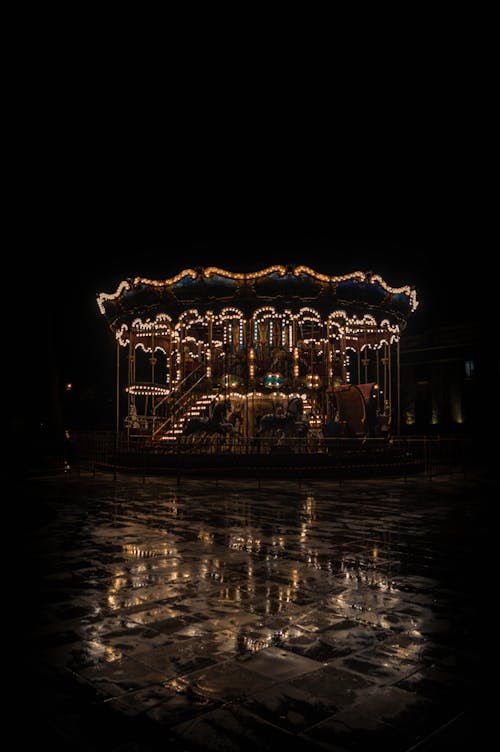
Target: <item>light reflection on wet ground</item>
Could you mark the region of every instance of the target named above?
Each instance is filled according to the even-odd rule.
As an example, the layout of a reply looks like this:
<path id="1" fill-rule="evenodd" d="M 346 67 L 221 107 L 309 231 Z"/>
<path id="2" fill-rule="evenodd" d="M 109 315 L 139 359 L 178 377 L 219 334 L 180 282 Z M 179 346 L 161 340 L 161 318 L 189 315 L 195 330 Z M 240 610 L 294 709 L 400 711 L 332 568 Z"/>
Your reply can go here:
<path id="1" fill-rule="evenodd" d="M 371 749 L 406 750 L 470 708 L 477 697 L 472 561 L 476 543 L 470 531 L 477 522 L 476 492 L 462 480 L 386 480 L 298 485 L 273 480 L 259 491 L 248 482 L 216 484 L 212 481 L 192 480 L 178 487 L 170 479 L 113 481 L 105 475 L 100 479 L 45 480 L 36 486 L 37 501 L 51 512 L 35 532 L 36 570 L 39 576 L 41 607 L 34 643 L 41 673 L 83 691 L 93 710 L 105 708 L 107 721 L 118 729 L 111 738 L 120 750 L 123 718 L 136 720 L 125 730 L 140 750 L 161 749 L 168 739 L 171 749 L 242 749 L 256 744 L 265 749 L 293 740 L 305 749 Z M 87 733 L 91 720 L 77 722 L 64 704 L 51 703 L 51 723 L 69 736 Z"/>

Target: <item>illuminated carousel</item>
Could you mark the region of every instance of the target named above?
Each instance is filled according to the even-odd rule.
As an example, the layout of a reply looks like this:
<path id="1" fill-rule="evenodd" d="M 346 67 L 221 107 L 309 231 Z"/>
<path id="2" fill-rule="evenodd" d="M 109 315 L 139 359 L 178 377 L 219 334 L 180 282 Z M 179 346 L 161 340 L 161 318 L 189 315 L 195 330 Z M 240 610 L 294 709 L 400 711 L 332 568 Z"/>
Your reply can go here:
<path id="1" fill-rule="evenodd" d="M 151 447 L 203 441 L 255 446 L 256 439 L 267 440 L 269 447 L 284 440 L 320 443 L 329 437 L 378 438 L 398 433 L 400 412 L 399 340 L 407 320 L 418 304 L 415 290 L 408 286 L 393 288 L 377 274 L 359 271 L 339 276 L 328 276 L 305 266 L 271 266 L 255 273 L 235 273 L 214 267 L 186 269 L 171 278 L 158 281 L 139 277 L 122 281 L 114 293 L 101 293 L 96 301 L 116 338 L 117 387 L 116 432 L 129 440 L 138 436 Z"/>

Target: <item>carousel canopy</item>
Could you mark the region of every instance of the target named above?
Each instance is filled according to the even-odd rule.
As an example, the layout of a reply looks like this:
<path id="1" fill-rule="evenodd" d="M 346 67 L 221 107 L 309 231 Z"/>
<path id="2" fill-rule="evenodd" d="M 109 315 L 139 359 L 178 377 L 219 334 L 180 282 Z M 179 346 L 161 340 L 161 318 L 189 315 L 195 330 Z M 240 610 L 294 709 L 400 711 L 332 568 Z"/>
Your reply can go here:
<path id="1" fill-rule="evenodd" d="M 114 293 L 100 293 L 97 298 L 99 308 L 114 331 L 141 316 L 153 321 L 161 314 L 166 314 L 175 319 L 195 304 L 200 313 L 210 310 L 217 313 L 229 304 L 236 306 L 249 318 L 257 308 L 270 304 L 278 310 L 298 311 L 304 305 L 311 306 L 325 318 L 338 308 L 352 315 L 361 315 L 369 312 L 378 319 L 388 319 L 404 328 L 407 317 L 418 307 L 416 292 L 411 286 L 392 288 L 377 273 L 357 271 L 340 276 L 325 275 L 305 266 L 295 266 L 272 266 L 257 272 L 235 273 L 215 267 L 185 269 L 175 276 L 164 280 L 153 280 L 139 277 L 123 280 Z"/>

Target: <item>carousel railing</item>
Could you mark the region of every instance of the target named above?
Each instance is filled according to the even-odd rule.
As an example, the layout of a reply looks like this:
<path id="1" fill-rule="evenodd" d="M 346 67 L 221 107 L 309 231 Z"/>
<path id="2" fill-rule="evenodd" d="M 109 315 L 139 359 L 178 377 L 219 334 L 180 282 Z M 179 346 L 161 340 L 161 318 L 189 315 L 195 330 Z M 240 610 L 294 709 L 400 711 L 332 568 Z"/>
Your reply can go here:
<path id="1" fill-rule="evenodd" d="M 270 437 L 217 436 L 192 438 L 180 436 L 170 441 L 154 441 L 145 437 L 127 437 L 125 433 L 117 437 L 113 432 L 70 432 L 71 439 L 66 442 L 65 461 L 67 468 L 78 472 L 87 470 L 95 474 L 96 469 L 108 469 L 147 473 L 191 465 L 211 468 L 206 464 L 212 456 L 219 468 L 238 466 L 239 457 L 249 466 L 260 467 L 263 474 L 266 466 L 287 466 L 298 471 L 301 466 L 307 471 L 310 457 L 312 467 L 330 468 L 338 474 L 348 473 L 351 478 L 359 469 L 361 477 L 366 467 L 391 468 L 393 474 L 404 476 L 413 473 L 423 473 L 429 478 L 437 475 L 473 472 L 481 462 L 475 441 L 460 437 L 394 437 L 389 440 L 342 437 L 334 438 L 286 437 L 278 441 Z"/>
<path id="2" fill-rule="evenodd" d="M 197 379 L 193 381 L 193 376 L 198 374 L 203 367 L 199 366 L 178 384 L 175 391 L 168 396 L 172 401 L 166 404 L 169 414 L 166 418 L 156 425 L 153 431 L 153 438 L 156 438 L 159 434 L 164 433 L 179 420 L 180 416 L 190 407 L 196 396 L 195 391 L 207 378 L 205 370 Z M 169 398 L 164 398 L 163 403 Z M 176 398 L 172 400 L 172 395 Z"/>
<path id="3" fill-rule="evenodd" d="M 178 395 L 183 394 L 192 381 L 194 376 L 202 371 L 206 368 L 203 364 L 199 364 L 194 370 L 189 373 L 182 379 L 174 384 L 169 394 L 164 397 L 160 401 L 156 403 L 155 408 L 156 411 L 174 398 L 175 399 Z"/>

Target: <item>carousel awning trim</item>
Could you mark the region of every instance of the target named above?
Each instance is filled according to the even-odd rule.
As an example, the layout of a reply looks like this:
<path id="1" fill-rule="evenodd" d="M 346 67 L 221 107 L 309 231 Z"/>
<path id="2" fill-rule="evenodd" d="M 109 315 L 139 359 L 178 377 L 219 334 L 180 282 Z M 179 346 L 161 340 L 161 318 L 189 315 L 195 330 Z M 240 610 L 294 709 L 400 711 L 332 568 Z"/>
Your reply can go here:
<path id="1" fill-rule="evenodd" d="M 355 271 L 351 273 L 342 275 L 328 275 L 320 273 L 305 265 L 292 266 L 274 265 L 255 272 L 241 273 L 233 272 L 217 267 L 208 267 L 196 270 L 189 268 L 184 270 L 172 277 L 162 280 L 153 280 L 148 278 L 136 277 L 132 280 L 122 280 L 114 293 L 107 293 L 101 292 L 97 297 L 98 306 L 102 314 L 106 313 L 105 303 L 112 301 L 116 301 L 134 289 L 147 287 L 156 288 L 169 288 L 184 282 L 191 282 L 198 279 L 208 281 L 215 277 L 224 278 L 228 280 L 254 282 L 267 276 L 272 277 L 276 275 L 283 278 L 290 278 L 309 277 L 319 282 L 333 286 L 351 281 L 358 284 L 363 283 L 374 287 L 379 286 L 387 293 L 406 296 L 409 300 L 411 311 L 415 311 L 418 306 L 416 290 L 408 285 L 393 287 L 386 282 L 380 275 L 369 272 Z"/>

